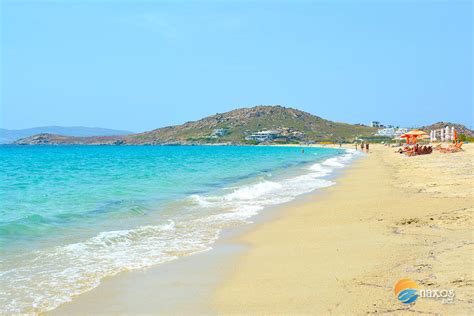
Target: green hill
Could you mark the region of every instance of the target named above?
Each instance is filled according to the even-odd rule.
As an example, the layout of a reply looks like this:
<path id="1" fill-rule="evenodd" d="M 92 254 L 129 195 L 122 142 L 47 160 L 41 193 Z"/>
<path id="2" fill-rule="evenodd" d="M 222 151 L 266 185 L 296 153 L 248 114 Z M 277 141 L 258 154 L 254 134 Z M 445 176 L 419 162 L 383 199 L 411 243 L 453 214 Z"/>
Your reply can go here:
<path id="1" fill-rule="evenodd" d="M 373 136 L 377 129 L 361 125 L 354 125 L 330 121 L 297 109 L 278 106 L 258 106 L 250 108 L 241 108 L 224 113 L 220 113 L 195 121 L 189 122 L 179 125 L 160 128 L 147 132 L 123 136 L 83 137 L 67 137 L 47 134 L 37 135 L 22 139 L 15 143 L 20 144 L 120 144 L 141 145 L 178 144 L 247 143 L 258 143 L 255 141 L 245 139 L 258 132 L 271 130 L 276 136 L 265 142 L 278 143 L 290 143 L 332 141 L 351 141 L 356 137 Z"/>
<path id="2" fill-rule="evenodd" d="M 351 140 L 357 136 L 369 136 L 375 134 L 375 129 L 365 126 L 333 122 L 296 109 L 279 106 L 257 106 L 250 108 L 243 108 L 224 113 L 219 113 L 196 121 L 188 122 L 182 125 L 161 128 L 145 133 L 131 135 L 125 139 L 127 143 L 143 142 L 150 143 L 202 143 L 225 142 L 243 142 L 247 136 L 260 131 L 271 130 L 280 131 L 280 136 L 274 140 L 300 142 L 334 140 Z M 213 132 L 217 129 L 225 129 L 225 135 L 213 138 Z"/>

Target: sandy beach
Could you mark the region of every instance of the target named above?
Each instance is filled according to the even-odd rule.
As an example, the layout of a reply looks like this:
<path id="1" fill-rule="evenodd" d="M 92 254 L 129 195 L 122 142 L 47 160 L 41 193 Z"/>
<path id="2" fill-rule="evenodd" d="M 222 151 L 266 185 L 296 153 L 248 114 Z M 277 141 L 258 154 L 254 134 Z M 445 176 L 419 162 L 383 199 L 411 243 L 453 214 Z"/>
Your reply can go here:
<path id="1" fill-rule="evenodd" d="M 472 191 L 474 148 L 466 146 L 465 152 L 450 154 L 435 153 L 431 155 L 412 157 L 395 154 L 393 148 L 372 145 L 370 154 L 356 162 L 344 176 L 337 180 L 338 185 L 325 189 L 324 195 L 314 196 L 311 201 L 290 206 L 276 220 L 263 224 L 257 229 L 239 238 L 238 242 L 249 244 L 249 251 L 240 257 L 228 279 L 218 288 L 213 299 L 213 308 L 220 314 L 238 313 L 249 314 L 355 314 L 409 312 L 418 313 L 473 314 L 473 248 L 472 214 L 474 203 Z M 435 299 L 419 299 L 414 306 L 405 306 L 396 300 L 393 291 L 394 284 L 401 278 L 412 278 L 422 287 L 436 289 L 455 289 L 456 296 L 453 304 L 445 304 Z"/>
<path id="2" fill-rule="evenodd" d="M 474 148 L 465 145 L 465 152 L 408 157 L 394 153 L 395 149 L 374 144 L 369 154 L 356 161 L 335 180 L 337 184 L 276 209 L 270 219 L 259 221 L 242 233 L 225 235 L 210 252 L 181 259 L 174 263 L 147 270 L 122 274 L 105 280 L 99 287 L 56 309 L 53 314 L 81 314 L 85 313 L 118 314 L 146 313 L 169 314 L 350 314 L 385 313 L 470 314 L 474 313 L 473 250 L 472 212 L 474 207 L 472 187 Z M 440 299 L 419 298 L 413 306 L 405 306 L 396 299 L 393 292 L 394 283 L 403 278 L 410 278 L 426 289 L 453 289 L 455 293 L 454 303 L 444 304 Z"/>

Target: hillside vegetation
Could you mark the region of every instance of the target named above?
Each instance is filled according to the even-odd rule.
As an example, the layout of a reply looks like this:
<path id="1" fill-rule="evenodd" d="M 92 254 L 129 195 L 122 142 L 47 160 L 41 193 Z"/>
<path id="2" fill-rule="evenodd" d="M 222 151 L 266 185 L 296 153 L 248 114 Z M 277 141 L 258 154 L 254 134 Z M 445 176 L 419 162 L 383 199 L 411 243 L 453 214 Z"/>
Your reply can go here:
<path id="1" fill-rule="evenodd" d="M 330 121 L 300 110 L 279 106 L 256 106 L 249 108 L 242 108 L 223 113 L 218 113 L 196 121 L 187 122 L 181 125 L 165 127 L 142 133 L 118 136 L 71 137 L 60 135 L 44 134 L 36 135 L 18 140 L 15 144 L 66 144 L 147 145 L 186 144 L 214 144 L 218 143 L 237 144 L 254 144 L 259 142 L 245 139 L 252 134 L 263 131 L 277 131 L 277 136 L 262 143 L 306 143 L 326 141 L 352 141 L 358 137 L 367 138 L 373 136 L 378 129 L 366 126 L 349 124 Z M 447 125 L 455 127 L 459 134 L 463 134 L 469 137 L 474 136 L 474 132 L 463 125 L 443 122 L 442 122 L 420 128 L 424 130 L 438 129 Z M 218 134 L 216 130 L 225 131 Z"/>
<path id="2" fill-rule="evenodd" d="M 161 128 L 145 133 L 131 135 L 126 139 L 126 143 L 171 143 L 175 142 L 182 143 L 241 142 L 249 135 L 256 132 L 266 130 L 280 130 L 282 134 L 281 140 L 296 141 L 350 140 L 357 136 L 370 136 L 376 131 L 368 126 L 355 125 L 333 122 L 296 109 L 279 106 L 257 106 L 250 108 L 243 108 L 224 113 L 219 113 L 196 121 L 188 122 L 182 125 Z M 212 139 L 213 131 L 219 128 L 226 129 L 226 135 Z"/>

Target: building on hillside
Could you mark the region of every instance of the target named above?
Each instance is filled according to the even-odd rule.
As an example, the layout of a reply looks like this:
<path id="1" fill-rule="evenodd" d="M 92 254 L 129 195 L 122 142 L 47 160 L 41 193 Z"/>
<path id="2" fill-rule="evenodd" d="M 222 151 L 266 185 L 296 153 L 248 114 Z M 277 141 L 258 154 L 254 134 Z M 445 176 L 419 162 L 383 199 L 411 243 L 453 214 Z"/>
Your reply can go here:
<path id="1" fill-rule="evenodd" d="M 397 128 L 392 127 L 388 128 L 383 128 L 378 130 L 376 134 L 376 136 L 390 137 L 391 138 L 398 137 L 398 138 L 405 133 L 409 131 L 409 129 L 407 128 Z"/>
<path id="2" fill-rule="evenodd" d="M 394 136 L 396 131 L 395 128 L 382 128 L 384 129 L 379 129 L 376 134 L 376 136 L 392 137 Z"/>
<path id="3" fill-rule="evenodd" d="M 395 131 L 394 138 L 400 138 L 400 136 L 410 131 L 410 129 L 408 128 L 399 128 Z"/>
<path id="4" fill-rule="evenodd" d="M 276 130 L 270 130 L 266 131 L 262 131 L 255 133 L 252 134 L 245 137 L 245 140 L 251 141 L 255 141 L 260 142 L 269 141 L 274 139 L 279 136 L 281 132 Z"/>
<path id="5" fill-rule="evenodd" d="M 370 125 L 371 127 L 378 128 L 383 127 L 383 125 L 378 121 L 372 121 Z"/>
<path id="6" fill-rule="evenodd" d="M 210 137 L 212 138 L 216 138 L 225 136 L 227 134 L 228 130 L 224 128 L 217 128 L 219 129 L 214 129 Z"/>

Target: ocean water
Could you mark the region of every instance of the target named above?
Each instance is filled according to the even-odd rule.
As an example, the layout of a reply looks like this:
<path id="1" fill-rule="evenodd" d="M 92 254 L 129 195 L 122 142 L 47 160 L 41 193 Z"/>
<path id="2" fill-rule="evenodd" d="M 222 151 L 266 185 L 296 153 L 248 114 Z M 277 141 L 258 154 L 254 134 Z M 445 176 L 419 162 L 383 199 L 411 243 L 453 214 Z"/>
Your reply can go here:
<path id="1" fill-rule="evenodd" d="M 124 271 L 144 268 L 211 249 L 223 228 L 248 223 L 255 214 L 269 206 L 290 201 L 299 195 L 334 184 L 330 177 L 334 170 L 344 167 L 358 154 L 354 151 L 326 148 L 304 148 L 304 155 L 298 147 L 171 146 L 167 147 L 141 146 L 0 146 L 0 313 L 36 313 L 53 309 L 77 295 L 98 286 L 102 278 Z"/>

